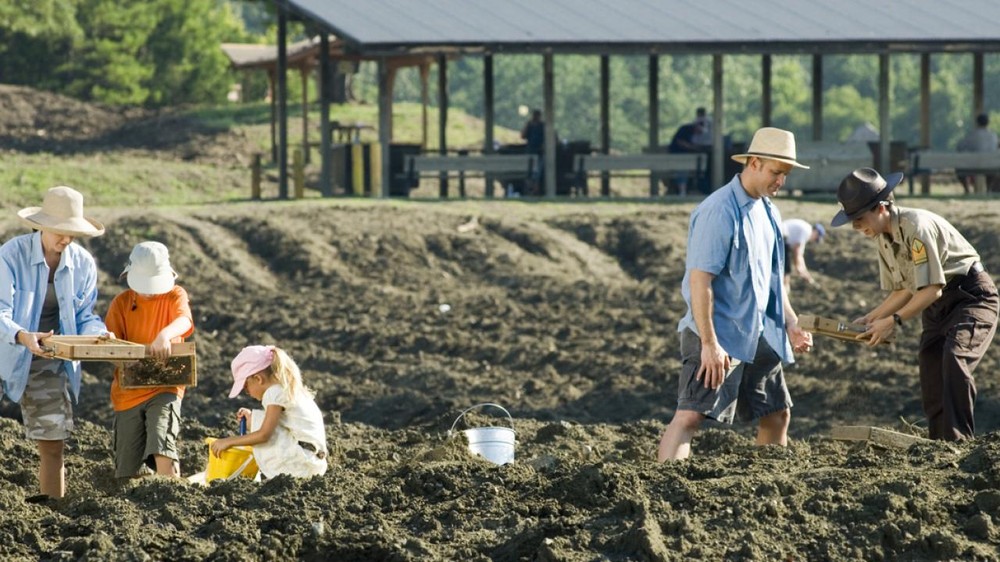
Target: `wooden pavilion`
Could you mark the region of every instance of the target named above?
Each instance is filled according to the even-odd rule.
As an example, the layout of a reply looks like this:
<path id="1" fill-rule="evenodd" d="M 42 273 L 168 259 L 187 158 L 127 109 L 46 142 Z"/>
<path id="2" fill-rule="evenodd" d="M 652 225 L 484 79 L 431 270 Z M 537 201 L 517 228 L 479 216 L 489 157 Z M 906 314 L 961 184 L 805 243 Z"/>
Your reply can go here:
<path id="1" fill-rule="evenodd" d="M 386 154 L 391 141 L 393 57 L 405 56 L 432 57 L 439 66 L 440 91 L 446 93 L 448 56 L 478 56 L 484 59 L 485 152 L 493 146 L 493 57 L 510 53 L 543 55 L 544 111 L 546 122 L 554 124 L 553 56 L 564 54 L 588 54 L 600 57 L 601 122 L 599 151 L 608 153 L 610 83 L 608 55 L 645 54 L 649 61 L 649 145 L 659 142 L 658 99 L 659 56 L 666 54 L 711 54 L 713 134 L 711 180 L 715 186 L 723 183 L 724 55 L 760 54 L 763 98 L 761 124 L 770 125 L 772 109 L 770 81 L 772 56 L 786 54 L 813 56 L 813 140 L 823 138 L 823 56 L 831 54 L 866 54 L 878 56 L 880 168 L 889 169 L 890 139 L 890 57 L 900 52 L 921 55 L 920 92 L 921 140 L 930 143 L 930 57 L 935 53 L 968 53 L 973 59 L 973 115 L 983 110 L 983 54 L 1000 52 L 1000 4 L 992 0 L 839 0 L 835 2 L 797 2 L 790 0 L 576 0 L 507 0 L 500 3 L 488 0 L 365 0 L 275 0 L 279 17 L 277 54 L 278 156 L 281 193 L 287 195 L 286 139 L 284 114 L 283 69 L 290 59 L 285 43 L 287 18 L 297 18 L 339 39 L 343 53 L 378 62 L 379 83 L 379 143 Z M 545 195 L 555 197 L 555 126 L 546 128 Z M 441 152 L 446 150 L 447 97 L 442 93 L 439 106 Z M 319 68 L 325 84 L 329 71 L 328 40 L 321 36 Z M 388 159 L 382 159 L 381 195 L 390 195 Z M 328 150 L 324 147 L 324 194 L 328 185 Z M 328 98 L 321 95 L 324 119 L 328 117 Z"/>

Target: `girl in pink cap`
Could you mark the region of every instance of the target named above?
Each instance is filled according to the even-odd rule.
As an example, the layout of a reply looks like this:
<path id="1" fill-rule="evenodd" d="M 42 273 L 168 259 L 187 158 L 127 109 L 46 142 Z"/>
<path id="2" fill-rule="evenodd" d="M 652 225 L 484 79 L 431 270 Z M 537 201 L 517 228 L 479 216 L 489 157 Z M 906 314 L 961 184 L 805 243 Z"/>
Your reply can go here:
<path id="1" fill-rule="evenodd" d="M 282 349 L 272 346 L 247 346 L 233 359 L 231 366 L 234 382 L 229 397 L 237 397 L 244 389 L 253 398 L 261 401 L 264 410 L 241 408 L 237 411 L 237 421 L 246 420 L 251 431 L 244 435 L 218 439 L 211 444 L 212 453 L 217 456 L 232 446 L 253 446 L 253 454 L 261 473 L 269 479 L 283 473 L 295 477 L 306 477 L 324 474 L 327 468 L 327 446 L 322 414 L 314 399 L 311 391 L 304 387 L 298 366 Z"/>

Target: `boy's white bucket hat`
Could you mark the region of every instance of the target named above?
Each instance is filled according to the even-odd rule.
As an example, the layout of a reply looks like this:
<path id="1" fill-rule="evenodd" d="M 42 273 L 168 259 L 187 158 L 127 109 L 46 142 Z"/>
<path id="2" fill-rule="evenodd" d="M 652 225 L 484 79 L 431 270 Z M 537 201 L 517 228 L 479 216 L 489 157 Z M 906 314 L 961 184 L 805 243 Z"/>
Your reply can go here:
<path id="1" fill-rule="evenodd" d="M 149 295 L 165 294 L 174 287 L 177 275 L 170 265 L 169 252 L 166 246 L 161 243 L 153 241 L 148 241 L 137 244 L 133 249 L 122 275 L 127 275 L 128 286 L 140 294 Z"/>

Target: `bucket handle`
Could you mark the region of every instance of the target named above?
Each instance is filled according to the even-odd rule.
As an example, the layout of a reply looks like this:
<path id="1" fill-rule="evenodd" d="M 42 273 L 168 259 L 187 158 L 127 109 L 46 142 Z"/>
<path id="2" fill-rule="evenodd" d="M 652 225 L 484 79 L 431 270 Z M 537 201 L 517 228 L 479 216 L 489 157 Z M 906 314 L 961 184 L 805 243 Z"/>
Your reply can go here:
<path id="1" fill-rule="evenodd" d="M 243 473 L 250 463 L 254 458 L 250 453 L 240 466 L 227 477 L 224 479 L 227 481 L 232 480 L 236 478 Z"/>
<path id="2" fill-rule="evenodd" d="M 510 423 L 512 431 L 514 429 L 513 424 L 513 420 L 509 412 L 503 407 L 495 403 L 480 403 L 482 404 L 477 404 L 463 410 L 453 423 L 447 434 L 449 438 L 451 437 L 459 420 L 467 413 L 473 409 L 488 406 L 500 409 L 506 414 Z"/>

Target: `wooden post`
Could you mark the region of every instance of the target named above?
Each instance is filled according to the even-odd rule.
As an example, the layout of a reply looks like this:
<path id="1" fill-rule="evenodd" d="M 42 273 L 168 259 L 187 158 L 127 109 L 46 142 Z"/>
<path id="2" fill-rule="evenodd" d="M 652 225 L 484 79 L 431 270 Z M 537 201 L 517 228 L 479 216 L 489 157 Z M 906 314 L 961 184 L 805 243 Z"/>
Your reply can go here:
<path id="1" fill-rule="evenodd" d="M 819 54 L 814 54 L 812 58 L 812 141 L 821 141 L 823 134 L 823 57 Z"/>
<path id="2" fill-rule="evenodd" d="M 767 54 L 762 55 L 761 66 L 762 99 L 761 114 L 761 126 L 769 128 L 772 124 L 772 55 Z"/>
<path id="3" fill-rule="evenodd" d="M 930 100 L 931 82 L 930 78 L 931 72 L 931 57 L 930 53 L 922 53 L 920 56 L 920 148 L 930 148 L 930 121 L 931 105 Z M 924 195 L 930 195 L 930 174 L 921 174 L 921 193 Z M 912 182 L 911 177 L 910 187 L 910 195 L 913 195 Z"/>
<path id="4" fill-rule="evenodd" d="M 278 199 L 288 199 L 288 142 L 287 99 L 288 94 L 287 81 L 287 32 L 288 10 L 285 2 L 277 2 L 278 21 L 277 32 L 278 39 L 277 70 L 277 99 L 278 149 L 277 153 L 278 175 Z"/>
<path id="5" fill-rule="evenodd" d="M 650 151 L 654 151 L 659 144 L 659 57 L 655 53 L 648 56 L 648 117 L 648 134 L 647 145 Z M 655 197 L 659 196 L 659 175 L 650 172 L 649 179 L 649 197 Z"/>
<path id="6" fill-rule="evenodd" d="M 365 191 L 364 179 L 365 175 L 364 156 L 364 145 L 357 142 L 351 145 L 351 155 L 352 167 L 351 165 L 353 194 L 356 196 L 363 196 Z"/>
<path id="7" fill-rule="evenodd" d="M 608 55 L 600 55 L 600 62 L 600 147 L 599 152 L 602 154 L 609 154 L 610 142 L 610 64 Z M 610 197 L 610 173 L 606 170 L 601 172 L 601 197 Z M 583 193 L 586 194 L 586 186 Z"/>
<path id="8" fill-rule="evenodd" d="M 295 149 L 293 153 L 293 177 L 294 197 L 301 200 L 304 196 L 304 158 L 302 149 Z"/>
<path id="9" fill-rule="evenodd" d="M 447 119 L 449 98 L 448 97 L 447 66 L 447 56 L 444 54 L 437 55 L 438 77 L 438 153 L 442 156 L 447 155 Z M 442 200 L 448 198 L 448 176 L 446 172 L 442 171 L 439 177 L 439 196 Z"/>
<path id="10" fill-rule="evenodd" d="M 262 175 L 261 160 L 261 153 L 254 153 L 252 161 L 251 199 L 256 200 L 261 199 L 261 179 Z"/>
<path id="11" fill-rule="evenodd" d="M 383 162 L 381 144 L 379 143 L 373 143 L 369 145 L 369 157 L 370 167 L 369 172 L 370 176 L 369 191 L 371 197 L 389 197 L 388 191 L 384 192 L 381 191 L 382 181 Z"/>
<path id="12" fill-rule="evenodd" d="M 304 160 L 307 164 L 310 160 L 309 123 L 308 113 L 309 109 L 308 92 L 308 81 L 310 70 L 308 63 L 300 68 L 300 73 L 302 94 L 301 106 L 302 104 L 302 131 L 304 156 Z"/>

